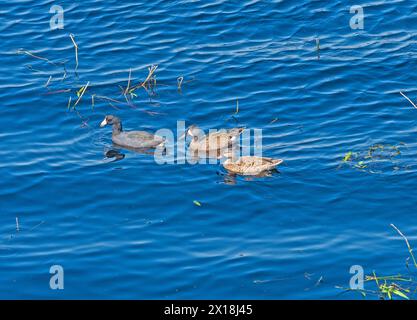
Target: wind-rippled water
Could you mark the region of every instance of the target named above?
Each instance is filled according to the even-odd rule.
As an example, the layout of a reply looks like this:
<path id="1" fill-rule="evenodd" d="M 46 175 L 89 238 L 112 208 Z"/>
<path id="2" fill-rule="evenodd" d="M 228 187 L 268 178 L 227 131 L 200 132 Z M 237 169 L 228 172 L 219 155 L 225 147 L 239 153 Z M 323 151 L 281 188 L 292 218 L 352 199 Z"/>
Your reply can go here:
<path id="1" fill-rule="evenodd" d="M 351 1 L 154 1 L 115 1 L 59 2 L 64 9 L 64 30 L 50 30 L 52 1 L 25 1 L 1 2 L 0 17 L 1 60 L 0 71 L 1 124 L 0 175 L 0 298 L 243 298 L 270 299 L 357 298 L 361 295 L 342 294 L 336 286 L 349 287 L 351 265 L 362 265 L 366 273 L 390 274 L 407 273 L 404 260 L 409 256 L 404 242 L 390 226 L 392 222 L 417 245 L 416 187 L 417 112 L 399 91 L 415 100 L 417 91 L 417 44 L 416 3 L 412 1 L 370 1 L 365 4 L 364 30 L 352 30 L 349 25 Z M 238 178 L 230 180 L 219 165 L 156 165 L 152 156 L 124 150 L 125 158 L 111 163 L 104 155 L 112 147 L 110 130 L 97 127 L 106 113 L 121 117 L 125 130 L 170 128 L 175 131 L 177 119 L 199 124 L 203 129 L 239 126 L 263 129 L 264 155 L 286 160 L 279 172 L 265 178 Z M 92 109 L 91 95 L 106 96 L 123 101 L 120 86 L 126 87 L 130 68 L 133 84 L 145 79 L 150 65 L 158 65 L 156 94 L 150 98 L 143 89 L 134 100 L 135 107 L 96 99 Z M 340 163 L 347 152 L 364 153 L 374 144 L 401 146 L 401 154 L 380 163 L 377 171 L 360 168 L 363 164 Z M 65 270 L 65 290 L 49 289 L 49 267 L 60 264 Z M 67 111 L 68 99 L 89 81 L 89 87 L 76 109 L 80 112 Z M 78 46 L 78 78 L 75 72 L 75 53 L 69 34 L 73 33 Z M 53 64 L 21 52 L 19 48 L 49 59 Z M 177 89 L 177 77 L 184 76 L 181 93 Z M 67 74 L 62 81 L 64 60 Z M 238 98 L 240 111 L 234 115 Z M 319 58 L 316 41 L 320 44 Z"/>

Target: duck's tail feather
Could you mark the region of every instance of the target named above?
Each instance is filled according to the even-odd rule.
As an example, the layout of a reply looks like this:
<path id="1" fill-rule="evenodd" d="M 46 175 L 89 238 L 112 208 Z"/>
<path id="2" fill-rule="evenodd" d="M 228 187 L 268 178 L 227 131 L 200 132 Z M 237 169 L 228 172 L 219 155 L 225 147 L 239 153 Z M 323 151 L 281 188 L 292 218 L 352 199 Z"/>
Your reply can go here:
<path id="1" fill-rule="evenodd" d="M 273 161 L 271 161 L 274 167 L 277 166 L 283 162 L 283 160 L 281 159 L 270 159 Z"/>

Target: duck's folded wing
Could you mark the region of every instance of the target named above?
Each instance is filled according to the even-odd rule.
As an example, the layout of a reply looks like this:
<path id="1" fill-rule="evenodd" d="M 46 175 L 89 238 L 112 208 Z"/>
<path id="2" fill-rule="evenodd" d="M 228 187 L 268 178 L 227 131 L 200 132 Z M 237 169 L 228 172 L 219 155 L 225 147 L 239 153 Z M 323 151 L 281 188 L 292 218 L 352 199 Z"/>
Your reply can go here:
<path id="1" fill-rule="evenodd" d="M 243 168 L 244 166 L 246 170 L 260 170 L 262 170 L 260 171 L 272 169 L 284 161 L 280 159 L 267 158 L 263 157 L 250 156 L 246 157 L 242 157 L 240 162 Z"/>
<path id="2" fill-rule="evenodd" d="M 222 149 L 227 147 L 229 143 L 229 139 L 227 135 L 216 133 L 210 135 L 205 137 L 200 141 L 199 142 L 199 149 L 208 150 L 213 150 Z"/>
<path id="3" fill-rule="evenodd" d="M 155 140 L 156 136 L 148 132 L 144 131 L 129 131 L 131 132 L 126 132 L 126 135 L 128 139 L 136 140 L 140 140 L 144 141 L 149 140 Z"/>
<path id="4" fill-rule="evenodd" d="M 251 171 L 255 168 L 260 168 L 258 167 L 262 166 L 262 161 L 259 159 L 255 157 L 247 156 L 243 156 L 245 157 L 241 157 L 236 163 L 235 161 L 235 166 L 239 168 L 242 172 L 247 172 Z"/>

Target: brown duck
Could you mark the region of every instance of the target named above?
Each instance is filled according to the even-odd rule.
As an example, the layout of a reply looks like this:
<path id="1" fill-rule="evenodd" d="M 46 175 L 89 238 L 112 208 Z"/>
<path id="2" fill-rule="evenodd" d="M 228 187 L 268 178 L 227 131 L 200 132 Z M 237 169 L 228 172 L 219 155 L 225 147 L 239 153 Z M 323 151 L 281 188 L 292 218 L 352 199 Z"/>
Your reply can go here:
<path id="1" fill-rule="evenodd" d="M 264 172 L 269 171 L 274 169 L 284 161 L 281 159 L 276 159 L 264 157 L 252 156 L 243 156 L 235 160 L 235 158 L 229 151 L 223 155 L 227 158 L 223 163 L 223 167 L 230 172 L 241 175 L 254 175 L 254 176 L 262 174 Z"/>
<path id="2" fill-rule="evenodd" d="M 192 140 L 189 145 L 189 149 L 193 152 L 198 153 L 208 153 L 214 151 L 219 151 L 230 147 L 244 130 L 244 128 L 234 128 L 226 130 L 222 130 L 204 135 L 203 131 L 195 125 L 191 125 L 185 133 L 192 137 Z"/>

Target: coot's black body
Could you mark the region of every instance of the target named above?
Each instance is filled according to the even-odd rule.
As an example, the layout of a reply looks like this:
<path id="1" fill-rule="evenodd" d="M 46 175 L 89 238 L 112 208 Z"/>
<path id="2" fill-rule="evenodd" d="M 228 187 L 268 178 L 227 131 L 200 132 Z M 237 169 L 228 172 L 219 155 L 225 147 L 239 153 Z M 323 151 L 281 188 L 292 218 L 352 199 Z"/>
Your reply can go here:
<path id="1" fill-rule="evenodd" d="M 134 149 L 138 149 L 155 148 L 160 146 L 163 147 L 164 145 L 164 138 L 150 133 L 145 131 L 129 131 L 123 132 L 122 127 L 121 121 L 119 118 L 112 115 L 107 115 L 101 123 L 99 127 L 103 127 L 107 125 L 112 125 L 112 141 L 116 144 L 120 146 Z"/>

